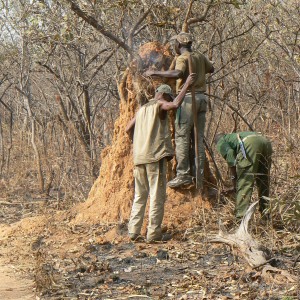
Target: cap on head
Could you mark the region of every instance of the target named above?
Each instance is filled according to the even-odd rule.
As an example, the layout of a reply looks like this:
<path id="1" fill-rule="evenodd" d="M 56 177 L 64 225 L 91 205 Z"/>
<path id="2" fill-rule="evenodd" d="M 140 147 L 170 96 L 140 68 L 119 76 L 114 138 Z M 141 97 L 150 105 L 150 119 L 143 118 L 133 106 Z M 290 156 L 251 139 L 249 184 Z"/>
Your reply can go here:
<path id="1" fill-rule="evenodd" d="M 163 85 L 158 86 L 155 91 L 157 93 L 162 93 L 169 94 L 173 100 L 174 98 L 171 87 L 170 86 L 166 84 L 161 84 Z"/>
<path id="2" fill-rule="evenodd" d="M 189 33 L 182 32 L 177 35 L 176 35 L 171 38 L 171 42 L 172 40 L 176 40 L 182 45 L 188 45 L 192 44 L 193 40 L 193 36 Z"/>

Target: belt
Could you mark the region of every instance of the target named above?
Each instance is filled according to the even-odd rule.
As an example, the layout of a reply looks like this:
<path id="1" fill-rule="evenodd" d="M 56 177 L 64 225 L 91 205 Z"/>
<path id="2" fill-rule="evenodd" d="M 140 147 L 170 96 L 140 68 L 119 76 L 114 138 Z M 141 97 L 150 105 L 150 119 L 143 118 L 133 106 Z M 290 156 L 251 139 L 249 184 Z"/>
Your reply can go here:
<path id="1" fill-rule="evenodd" d="M 261 136 L 261 134 L 251 134 L 253 135 L 249 135 L 243 138 L 242 141 L 243 142 L 245 142 L 248 138 L 252 137 Z"/>
<path id="2" fill-rule="evenodd" d="M 195 91 L 195 94 L 203 94 L 206 92 L 200 91 Z M 189 91 L 185 94 L 187 95 L 191 95 L 191 91 Z"/>

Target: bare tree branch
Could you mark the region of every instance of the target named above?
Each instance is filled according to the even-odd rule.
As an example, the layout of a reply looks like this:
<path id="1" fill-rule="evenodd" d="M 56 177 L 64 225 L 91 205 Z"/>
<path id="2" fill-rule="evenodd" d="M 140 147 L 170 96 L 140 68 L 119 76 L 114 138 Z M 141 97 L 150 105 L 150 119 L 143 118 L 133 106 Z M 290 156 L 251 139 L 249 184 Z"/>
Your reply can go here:
<path id="1" fill-rule="evenodd" d="M 213 6 L 214 4 L 213 5 L 214 0 L 210 0 L 210 1 L 206 7 L 206 8 L 202 16 L 195 18 L 190 18 L 189 20 L 189 16 L 190 14 L 192 9 L 192 5 L 194 1 L 195 0 L 190 0 L 190 1 L 187 13 L 182 27 L 182 32 L 188 32 L 188 29 L 189 25 L 196 23 L 199 23 L 205 20 L 209 11 Z"/>
<path id="2" fill-rule="evenodd" d="M 254 129 L 250 123 L 244 118 L 239 111 L 239 110 L 234 107 L 227 102 L 224 103 L 241 118 L 249 128 L 252 131 L 254 131 Z M 224 94 L 223 99 L 215 95 L 207 95 L 209 96 L 219 100 L 219 101 L 224 102 L 224 98 L 225 100 L 231 92 L 237 88 L 235 87 L 232 88 Z"/>
<path id="3" fill-rule="evenodd" d="M 132 58 L 136 57 L 131 47 L 115 35 L 108 31 L 100 24 L 97 21 L 94 17 L 85 12 L 72 0 L 66 0 L 71 6 L 72 11 L 76 13 L 79 17 L 86 21 L 86 22 L 92 26 L 102 34 L 116 43 L 126 51 L 129 53 Z"/>
<path id="4" fill-rule="evenodd" d="M 129 35 L 128 40 L 128 44 L 131 49 L 133 46 L 133 38 L 135 35 L 135 33 L 138 27 L 148 15 L 150 12 L 152 8 L 152 6 L 151 4 L 147 11 L 142 15 L 140 17 L 132 28 Z"/>

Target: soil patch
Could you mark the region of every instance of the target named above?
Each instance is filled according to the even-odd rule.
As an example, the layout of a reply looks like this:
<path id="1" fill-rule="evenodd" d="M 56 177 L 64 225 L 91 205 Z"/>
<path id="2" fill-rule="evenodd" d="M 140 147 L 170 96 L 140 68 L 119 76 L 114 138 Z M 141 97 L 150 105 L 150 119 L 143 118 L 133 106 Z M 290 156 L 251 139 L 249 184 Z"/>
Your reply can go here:
<path id="1" fill-rule="evenodd" d="M 213 244 L 209 243 L 209 235 L 218 232 L 217 219 L 226 219 L 225 226 L 233 231 L 237 225 L 231 217 L 232 213 L 230 203 L 221 204 L 212 208 L 201 205 L 188 203 L 187 207 L 194 205 L 194 211 L 189 211 L 190 220 L 175 228 L 167 224 L 165 229 L 173 234 L 173 239 L 167 243 L 151 244 L 129 242 L 127 235 L 127 223 L 72 224 L 72 216 L 69 212 L 27 218 L 17 223 L 0 226 L 0 236 L 2 272 L 4 288 L 0 290 L 7 299 L 31 299 L 35 291 L 42 300 L 67 299 L 96 300 L 101 299 L 203 299 L 230 299 L 277 300 L 285 298 L 296 300 L 299 296 L 299 282 L 290 282 L 280 275 L 270 273 L 268 281 L 263 277 L 260 271 L 249 268 L 239 254 L 225 245 Z M 251 231 L 256 239 L 272 250 L 278 267 L 299 278 L 300 271 L 299 252 L 299 235 L 291 234 L 284 227 L 280 229 L 260 224 L 260 216 L 256 215 L 251 225 Z M 34 292 L 32 289 L 32 278 L 34 278 Z"/>
<path id="2" fill-rule="evenodd" d="M 264 279 L 261 272 L 247 267 L 246 262 L 239 257 L 238 253 L 232 251 L 228 246 L 209 243 L 203 227 L 199 226 L 191 228 L 183 235 L 175 235 L 174 239 L 166 243 L 151 244 L 130 242 L 126 236 L 126 224 L 121 224 L 112 228 L 102 228 L 103 231 L 101 235 L 99 226 L 92 237 L 85 239 L 81 236 L 81 244 L 71 251 L 65 250 L 64 255 L 59 256 L 45 248 L 39 250 L 48 252 L 39 270 L 48 270 L 41 274 L 42 281 L 41 290 L 42 299 L 163 299 L 251 299 L 255 300 L 278 299 L 288 296 L 292 299 L 297 299 L 299 283 L 295 282 L 289 282 L 279 274 L 269 274 L 269 280 Z M 274 252 L 277 266 L 297 276 L 299 275 L 299 263 L 294 264 L 296 258 L 297 248 L 293 246 Z M 270 233 L 276 233 L 271 228 L 267 234 L 262 227 L 257 226 L 260 238 L 264 237 L 269 243 Z M 52 241 L 51 245 L 55 248 L 56 241 Z M 81 227 L 82 231 L 91 230 Z M 284 239 L 284 233 L 279 237 Z"/>
<path id="3" fill-rule="evenodd" d="M 36 298 L 33 291 L 34 286 L 34 282 L 22 274 L 17 272 L 15 267 L 6 263 L 3 259 L 0 259 L 0 298 L 7 300 L 35 300 Z"/>

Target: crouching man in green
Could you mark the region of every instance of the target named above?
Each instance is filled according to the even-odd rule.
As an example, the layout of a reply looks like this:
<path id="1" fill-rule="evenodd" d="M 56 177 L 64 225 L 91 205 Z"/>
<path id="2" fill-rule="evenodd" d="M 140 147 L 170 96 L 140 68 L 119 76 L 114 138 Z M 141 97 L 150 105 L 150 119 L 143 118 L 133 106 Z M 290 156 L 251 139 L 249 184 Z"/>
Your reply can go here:
<path id="1" fill-rule="evenodd" d="M 195 80 L 195 73 L 188 77 L 184 86 L 179 94 L 173 102 L 172 90 L 170 86 L 163 84 L 156 89 L 155 98 L 151 100 L 139 109 L 134 119 L 131 120 L 127 126 L 126 131 L 129 135 L 133 134 L 133 156 L 134 162 L 135 194 L 130 219 L 128 227 L 130 239 L 135 240 L 139 239 L 145 211 L 148 195 L 150 196 L 149 221 L 147 231 L 147 242 L 152 242 L 166 240 L 168 236 L 163 236 L 161 228 L 164 212 L 164 206 L 166 198 L 166 161 L 174 156 L 174 150 L 172 146 L 167 110 L 175 110 L 181 105 L 188 88 Z"/>
<path id="2" fill-rule="evenodd" d="M 267 209 L 267 201 L 263 198 L 269 196 L 269 191 L 270 173 L 272 149 L 271 142 L 266 138 L 260 134 L 255 132 L 242 132 L 238 133 L 226 134 L 221 133 L 216 136 L 215 141 L 217 145 L 217 150 L 227 162 L 230 167 L 234 189 L 236 192 L 236 201 L 235 214 L 238 219 L 242 218 L 248 209 L 255 182 L 257 186 L 259 199 L 259 209 L 262 214 L 266 207 Z"/>

